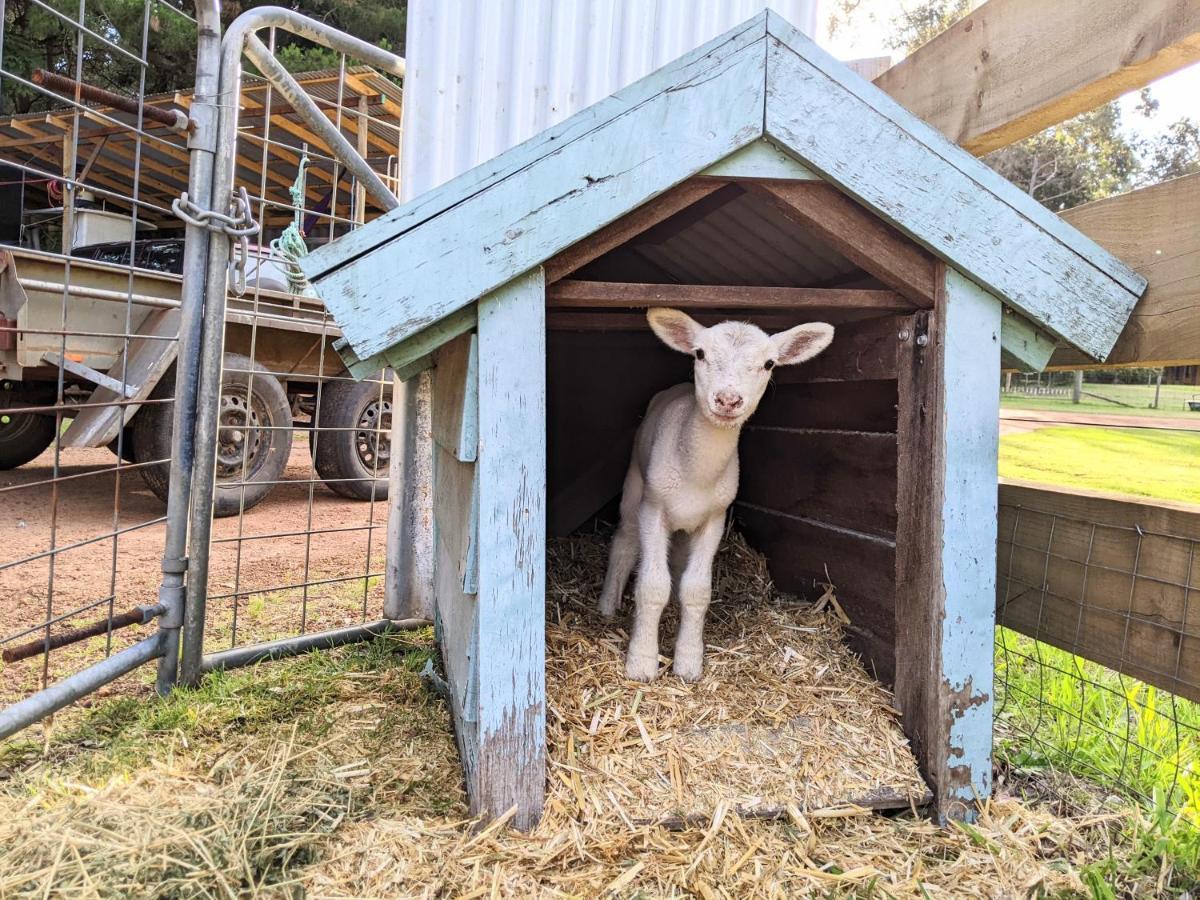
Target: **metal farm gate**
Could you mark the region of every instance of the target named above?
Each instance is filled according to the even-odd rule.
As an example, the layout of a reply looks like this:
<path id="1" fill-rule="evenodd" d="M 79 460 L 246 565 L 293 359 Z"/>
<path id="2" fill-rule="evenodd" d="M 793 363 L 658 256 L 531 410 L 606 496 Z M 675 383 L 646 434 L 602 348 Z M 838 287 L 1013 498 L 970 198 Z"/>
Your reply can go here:
<path id="1" fill-rule="evenodd" d="M 222 40 L 219 3 L 197 2 L 195 19 L 171 5 L 147 0 L 137 22 L 117 21 L 104 7 L 31 0 L 14 13 L 0 0 L 6 32 L 0 39 L 0 211 L 0 398 L 0 655 L 0 739 L 156 659 L 158 691 L 197 681 L 203 671 L 365 638 L 404 623 L 384 617 L 384 547 L 394 388 L 390 372 L 356 383 L 332 348 L 340 334 L 294 264 L 297 257 L 397 205 L 402 58 L 284 9 L 262 6 L 235 19 Z M 194 91 L 149 92 L 156 60 L 197 48 Z M 327 48 L 337 65 L 293 76 L 275 60 L 276 42 Z M 33 23 L 53 35 L 64 62 L 51 72 L 28 45 Z M 242 76 L 243 54 L 264 77 Z"/>

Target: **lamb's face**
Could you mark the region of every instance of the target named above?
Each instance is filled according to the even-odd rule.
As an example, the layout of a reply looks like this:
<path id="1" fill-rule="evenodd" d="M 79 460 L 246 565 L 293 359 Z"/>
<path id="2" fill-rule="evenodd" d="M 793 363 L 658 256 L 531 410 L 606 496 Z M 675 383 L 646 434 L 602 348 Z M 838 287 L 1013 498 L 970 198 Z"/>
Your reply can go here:
<path id="1" fill-rule="evenodd" d="M 678 310 L 657 308 L 648 311 L 648 319 L 655 332 L 669 347 L 694 356 L 694 377 L 696 400 L 699 408 L 708 421 L 720 427 L 738 428 L 754 413 L 768 384 L 774 367 L 802 362 L 815 356 L 828 346 L 833 336 L 833 327 L 823 323 L 801 325 L 775 335 L 768 335 L 753 324 L 728 321 L 706 328 Z"/>

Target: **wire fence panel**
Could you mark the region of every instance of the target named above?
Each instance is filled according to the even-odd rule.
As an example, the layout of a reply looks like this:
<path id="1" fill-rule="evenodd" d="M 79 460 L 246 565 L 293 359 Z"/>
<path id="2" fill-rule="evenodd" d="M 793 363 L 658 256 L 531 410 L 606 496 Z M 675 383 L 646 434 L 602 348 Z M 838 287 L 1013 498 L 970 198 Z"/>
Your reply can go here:
<path id="1" fill-rule="evenodd" d="M 1025 405 L 1046 405 L 1061 409 L 1074 408 L 1081 412 L 1175 415 L 1200 418 L 1200 380 L 1194 371 L 1195 367 L 1168 367 L 1164 368 L 1084 370 L 1078 373 L 1069 371 L 1024 374 L 1015 372 L 1004 376 L 1001 386 L 1002 396 Z"/>
<path id="2" fill-rule="evenodd" d="M 1025 757 L 1076 771 L 1082 775 L 1200 817 L 1200 613 L 1200 512 L 1009 484 L 1001 486 L 998 562 L 997 713 L 1001 738 L 1012 742 Z"/>
<path id="3" fill-rule="evenodd" d="M 208 559 L 204 651 L 212 654 L 248 645 L 377 621 L 383 617 L 383 583 L 392 417 L 390 372 L 360 381 L 352 379 L 332 345 L 341 336 L 295 265 L 298 258 L 384 212 L 323 136 L 272 82 L 247 78 L 243 82 L 235 188 L 247 190 L 264 249 L 247 293 L 228 302 L 216 442 L 215 516 Z M 332 52 L 337 64 L 324 71 L 294 75 L 299 87 L 393 193 L 397 191 L 401 93 L 394 78 Z M 272 52 L 278 37 L 273 29 L 262 34 Z M 278 40 L 296 40 L 280 30 Z"/>
<path id="4" fill-rule="evenodd" d="M 149 88 L 166 41 L 196 50 L 196 24 L 189 15 L 167 4 L 124 5 L 117 14 L 101 3 L 31 1 L 0 5 L 0 243 L 0 491 L 0 705 L 19 700 L 155 634 L 166 516 L 164 504 L 153 488 L 170 466 L 170 441 L 150 452 L 137 435 L 142 422 L 171 415 L 171 394 L 159 387 L 178 350 L 183 225 L 171 212 L 172 197 L 188 187 L 187 113 L 169 95 L 153 96 Z M 153 655 L 149 644 L 137 656 Z"/>

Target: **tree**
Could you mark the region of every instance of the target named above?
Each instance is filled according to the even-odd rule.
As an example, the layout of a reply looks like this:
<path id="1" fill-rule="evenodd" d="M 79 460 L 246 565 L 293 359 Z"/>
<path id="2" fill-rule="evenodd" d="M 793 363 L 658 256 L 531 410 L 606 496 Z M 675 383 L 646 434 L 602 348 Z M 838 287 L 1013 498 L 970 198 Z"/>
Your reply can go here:
<path id="1" fill-rule="evenodd" d="M 81 53 L 79 29 L 55 16 L 32 0 L 9 0 L 4 8 L 4 68 L 28 80 L 35 68 L 42 68 L 134 97 L 144 88 L 144 94 L 190 89 L 194 78 L 196 31 L 191 21 L 175 12 L 165 0 L 87 0 L 84 26 L 105 38 L 103 42 L 84 34 Z M 387 49 L 403 53 L 408 0 L 286 0 L 283 5 Z M 338 54 L 281 31 L 276 38 L 276 56 L 291 71 L 337 68 Z M 6 115 L 61 107 L 64 101 L 5 78 L 0 103 L 0 114 Z M 253 0 L 247 3 L 222 3 L 222 17 L 225 27 L 245 9 L 270 4 L 273 0 Z M 143 67 L 136 59 L 144 54 L 147 65 Z"/>
<path id="2" fill-rule="evenodd" d="M 1164 132 L 1144 143 L 1142 148 L 1146 161 L 1142 180 L 1142 184 L 1151 184 L 1186 175 L 1200 172 L 1200 123 L 1187 116 L 1171 124 Z M 1147 119 L 1154 118 L 1159 111 L 1159 102 L 1152 96 L 1150 88 L 1142 89 L 1137 109 Z"/>

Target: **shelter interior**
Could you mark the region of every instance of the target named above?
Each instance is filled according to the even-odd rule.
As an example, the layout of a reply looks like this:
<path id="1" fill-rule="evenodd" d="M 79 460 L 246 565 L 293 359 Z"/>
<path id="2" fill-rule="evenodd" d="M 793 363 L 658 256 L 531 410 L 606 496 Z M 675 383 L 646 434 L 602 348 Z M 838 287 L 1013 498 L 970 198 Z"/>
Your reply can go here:
<path id="1" fill-rule="evenodd" d="M 898 483 L 927 484 L 937 455 L 918 452 L 924 392 L 929 324 L 942 276 L 938 260 L 823 181 L 701 178 L 691 179 L 568 249 L 547 263 L 547 425 L 548 531 L 555 536 L 590 527 L 597 517 L 613 522 L 635 430 L 653 393 L 690 378 L 692 359 L 662 346 L 646 325 L 644 311 L 650 305 L 683 308 L 705 325 L 732 318 L 753 322 L 771 333 L 807 321 L 827 321 L 838 327 L 833 344 L 820 357 L 801 366 L 777 368 L 763 401 L 741 436 L 741 486 L 733 512 L 736 525 L 764 556 L 779 588 L 807 596 L 826 582 L 836 585 L 838 600 L 849 617 L 848 639 L 881 681 L 893 683 L 897 648 L 897 560 L 906 552 L 920 552 L 921 528 L 904 524 Z"/>

